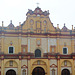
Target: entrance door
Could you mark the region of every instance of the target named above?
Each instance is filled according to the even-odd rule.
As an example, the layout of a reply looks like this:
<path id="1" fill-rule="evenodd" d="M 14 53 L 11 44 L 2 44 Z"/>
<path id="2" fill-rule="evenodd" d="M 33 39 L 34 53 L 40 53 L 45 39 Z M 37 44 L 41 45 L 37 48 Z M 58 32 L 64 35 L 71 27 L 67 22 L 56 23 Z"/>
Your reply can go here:
<path id="1" fill-rule="evenodd" d="M 16 72 L 13 70 L 8 70 L 6 73 L 6 75 L 16 75 Z"/>
<path id="2" fill-rule="evenodd" d="M 63 68 L 62 73 L 61 75 L 70 75 L 70 71 L 68 69 L 64 69 Z"/>
<path id="3" fill-rule="evenodd" d="M 32 73 L 32 75 L 45 75 L 45 73 L 44 69 L 40 67 L 36 67 L 36 69 L 35 67 Z"/>

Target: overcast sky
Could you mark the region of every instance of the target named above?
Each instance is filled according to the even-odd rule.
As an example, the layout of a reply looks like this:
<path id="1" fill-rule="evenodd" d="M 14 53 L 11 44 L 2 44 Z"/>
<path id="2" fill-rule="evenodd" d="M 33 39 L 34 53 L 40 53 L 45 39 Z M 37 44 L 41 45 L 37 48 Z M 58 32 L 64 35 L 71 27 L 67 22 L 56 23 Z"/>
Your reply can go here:
<path id="1" fill-rule="evenodd" d="M 26 18 L 26 14 L 28 10 L 29 9 L 30 9 L 34 10 L 37 6 L 36 2 L 37 3 L 38 1 L 39 5 L 39 6 L 43 11 L 48 10 L 49 10 L 50 14 L 50 16 L 49 16 L 51 20 L 51 21 L 55 27 L 56 27 L 58 23 L 60 28 L 61 28 L 64 26 L 64 22 L 65 24 L 68 28 L 69 29 L 73 28 L 72 27 L 73 24 L 75 28 L 75 0 L 0 0 L 0 26 L 3 24 L 1 24 L 3 20 L 4 22 L 4 26 L 8 26 L 10 22 L 11 19 L 13 23 L 15 26 L 18 26 L 20 21 L 22 24 L 24 20 L 25 22 Z"/>

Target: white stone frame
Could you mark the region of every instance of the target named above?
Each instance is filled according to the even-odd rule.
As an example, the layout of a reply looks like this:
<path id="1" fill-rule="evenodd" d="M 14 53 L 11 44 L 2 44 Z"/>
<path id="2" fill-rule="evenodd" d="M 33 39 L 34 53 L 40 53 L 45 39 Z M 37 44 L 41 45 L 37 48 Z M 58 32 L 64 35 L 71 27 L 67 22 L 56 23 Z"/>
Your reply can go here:
<path id="1" fill-rule="evenodd" d="M 15 53 L 15 49 L 14 46 L 9 46 L 8 49 L 8 54 L 14 54 Z M 13 47 L 13 53 L 9 53 L 9 47 Z"/>
<path id="2" fill-rule="evenodd" d="M 68 55 L 68 48 L 66 47 L 62 47 L 65 48 L 67 48 L 67 53 Z M 67 55 L 65 54 L 63 53 L 63 49 L 62 50 L 62 54 Z"/>
<path id="3" fill-rule="evenodd" d="M 52 75 L 53 75 L 53 71 L 54 71 L 54 75 L 55 75 L 55 69 L 52 69 Z"/>
<path id="4" fill-rule="evenodd" d="M 69 73 L 72 73 L 71 67 L 61 67 L 61 73 L 62 71 L 62 70 L 67 69 L 71 72 Z"/>
<path id="5" fill-rule="evenodd" d="M 38 50 L 40 50 L 41 54 L 41 56 L 42 58 L 42 51 L 38 48 L 34 51 L 34 55 L 35 55 L 35 51 Z M 40 57 L 34 57 L 36 58 L 40 58 Z"/>
<path id="6" fill-rule="evenodd" d="M 26 71 L 26 75 L 27 75 L 27 68 L 22 68 L 21 69 L 21 75 L 22 75 L 22 71 L 25 69 Z"/>
<path id="7" fill-rule="evenodd" d="M 13 70 L 17 73 L 15 74 L 18 75 L 18 74 L 17 70 L 18 72 L 17 68 L 5 68 L 5 75 L 6 75 L 6 73 L 7 71 L 12 69 Z"/>

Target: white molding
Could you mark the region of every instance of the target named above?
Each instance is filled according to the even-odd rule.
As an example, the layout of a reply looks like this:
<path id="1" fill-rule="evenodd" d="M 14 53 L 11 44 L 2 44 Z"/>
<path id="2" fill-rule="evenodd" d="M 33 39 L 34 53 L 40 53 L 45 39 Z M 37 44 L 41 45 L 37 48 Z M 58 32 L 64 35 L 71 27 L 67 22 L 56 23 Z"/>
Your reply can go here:
<path id="1" fill-rule="evenodd" d="M 63 47 L 62 50 L 62 55 L 63 53 L 63 48 L 67 48 L 67 55 L 68 53 L 68 48 L 67 47 Z M 66 55 L 65 53 L 64 55 Z"/>
<path id="2" fill-rule="evenodd" d="M 48 52 L 50 52 L 50 41 L 48 37 Z"/>
<path id="3" fill-rule="evenodd" d="M 69 73 L 72 73 L 72 71 L 71 67 L 61 67 L 61 73 L 62 71 L 62 70 L 67 69 L 71 72 Z"/>
<path id="4" fill-rule="evenodd" d="M 5 68 L 5 75 L 6 75 L 6 73 L 7 71 L 12 69 L 13 70 L 17 73 L 15 74 L 18 75 L 17 72 L 18 74 L 17 70 L 18 72 L 17 68 Z"/>
<path id="5" fill-rule="evenodd" d="M 30 52 L 30 38 L 28 38 L 28 52 Z"/>
<path id="6" fill-rule="evenodd" d="M 15 53 L 15 49 L 14 46 L 9 46 L 8 49 L 8 54 L 14 54 Z M 9 53 L 9 47 L 13 47 L 13 53 Z"/>

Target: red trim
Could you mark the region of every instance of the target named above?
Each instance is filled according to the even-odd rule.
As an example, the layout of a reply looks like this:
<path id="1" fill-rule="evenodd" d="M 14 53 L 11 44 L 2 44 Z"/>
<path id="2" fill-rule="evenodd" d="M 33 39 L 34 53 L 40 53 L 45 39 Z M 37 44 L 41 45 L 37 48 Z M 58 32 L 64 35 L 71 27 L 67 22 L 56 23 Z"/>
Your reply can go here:
<path id="1" fill-rule="evenodd" d="M 70 34 L 72 35 L 68 34 L 62 34 L 62 31 L 61 34 L 55 33 L 57 34 L 47 33 L 34 33 L 26 32 L 28 33 L 18 32 L 5 32 L 4 31 L 4 36 L 7 36 L 5 34 L 16 34 L 26 35 L 30 34 L 31 35 L 44 35 L 48 36 L 46 35 L 55 36 L 75 36 L 75 34 Z M 1 30 L 0 34 L 2 34 L 3 32 Z M 68 32 L 70 33 L 69 30 Z M 16 35 L 18 36 L 20 35 Z M 53 30 L 53 32 L 54 32 L 54 31 Z M 0 36 L 1 36 L 2 35 L 0 35 Z"/>
<path id="2" fill-rule="evenodd" d="M 19 68 L 17 67 L 4 67 L 7 68 Z"/>
<path id="3" fill-rule="evenodd" d="M 28 68 L 26 65 L 24 65 L 20 68 Z M 25 66 L 26 67 L 24 67 L 24 66 Z"/>
<path id="4" fill-rule="evenodd" d="M 28 75 L 28 67 L 27 69 L 27 75 Z M 27 67 L 28 65 L 28 59 L 27 61 Z"/>

